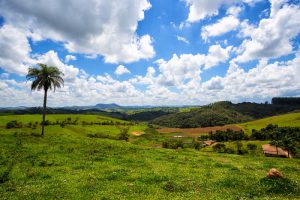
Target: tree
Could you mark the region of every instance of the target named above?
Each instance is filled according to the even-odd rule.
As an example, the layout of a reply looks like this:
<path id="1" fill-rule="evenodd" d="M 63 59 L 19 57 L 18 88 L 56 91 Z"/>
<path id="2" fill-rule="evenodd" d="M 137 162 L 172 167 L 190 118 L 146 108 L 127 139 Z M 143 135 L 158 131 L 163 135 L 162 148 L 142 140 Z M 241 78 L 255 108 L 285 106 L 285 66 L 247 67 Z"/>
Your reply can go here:
<path id="1" fill-rule="evenodd" d="M 47 95 L 48 89 L 52 90 L 53 88 L 54 92 L 56 88 L 60 88 L 64 83 L 63 77 L 62 79 L 63 73 L 56 67 L 52 66 L 48 66 L 44 64 L 38 63 L 38 68 L 35 67 L 29 68 L 27 76 L 26 75 L 27 80 L 32 80 L 31 89 L 32 90 L 39 90 L 37 91 L 44 90 L 43 112 L 42 131 L 42 136 L 44 136 L 45 115 L 46 113 Z"/>
<path id="2" fill-rule="evenodd" d="M 271 145 L 276 147 L 276 152 L 278 157 L 279 152 L 278 151 L 278 146 L 279 148 L 282 144 L 283 143 L 279 140 L 273 140 L 270 142 L 270 146 Z"/>

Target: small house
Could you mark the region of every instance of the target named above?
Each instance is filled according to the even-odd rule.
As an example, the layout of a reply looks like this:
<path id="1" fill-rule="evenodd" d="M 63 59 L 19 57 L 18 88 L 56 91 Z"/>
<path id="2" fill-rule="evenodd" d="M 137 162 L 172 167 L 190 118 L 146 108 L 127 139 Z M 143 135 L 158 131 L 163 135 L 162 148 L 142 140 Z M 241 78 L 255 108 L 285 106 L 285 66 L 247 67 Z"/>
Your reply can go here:
<path id="1" fill-rule="evenodd" d="M 271 146 L 270 144 L 266 144 L 262 145 L 263 152 L 266 156 L 279 157 L 286 157 L 287 159 L 288 155 L 288 152 L 279 147 L 276 148 L 275 146 Z"/>
<path id="2" fill-rule="evenodd" d="M 216 143 L 214 142 L 216 141 L 209 140 L 205 140 L 207 141 L 204 141 L 202 145 L 203 147 L 210 146 Z"/>

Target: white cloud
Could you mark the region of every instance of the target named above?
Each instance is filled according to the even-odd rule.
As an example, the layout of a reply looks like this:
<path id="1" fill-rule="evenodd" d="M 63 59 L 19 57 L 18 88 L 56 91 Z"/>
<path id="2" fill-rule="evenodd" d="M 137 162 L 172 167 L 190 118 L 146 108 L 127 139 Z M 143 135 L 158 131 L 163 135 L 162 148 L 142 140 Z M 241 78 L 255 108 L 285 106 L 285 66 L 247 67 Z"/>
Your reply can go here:
<path id="1" fill-rule="evenodd" d="M 189 7 L 189 13 L 187 21 L 190 22 L 196 22 L 204 19 L 208 17 L 214 16 L 219 14 L 219 10 L 223 5 L 229 6 L 234 5 L 238 3 L 245 3 L 251 5 L 261 0 L 213 0 L 185 0 L 187 4 Z"/>
<path id="2" fill-rule="evenodd" d="M 141 75 L 136 76 L 128 81 L 134 84 L 141 84 L 150 85 L 154 84 L 155 80 L 154 74 L 155 76 L 156 71 L 154 67 L 148 67 L 147 70 L 146 76 L 139 76 Z"/>
<path id="3" fill-rule="evenodd" d="M 251 99 L 255 98 L 260 99 L 265 99 L 290 93 L 290 95 L 299 95 L 300 89 L 300 85 L 299 81 L 297 81 L 299 74 L 300 55 L 298 54 L 296 58 L 290 61 L 286 62 L 276 62 L 268 64 L 266 60 L 261 60 L 259 64 L 255 67 L 251 69 L 247 72 L 238 66 L 236 64 L 232 63 L 225 77 L 218 80 L 219 84 L 223 85 L 225 87 L 215 95 L 219 97 L 223 96 L 227 99 Z M 213 80 L 212 78 L 210 82 Z"/>
<path id="4" fill-rule="evenodd" d="M 20 74 L 21 75 L 25 75 L 27 72 L 28 66 L 32 64 L 33 62 L 29 55 L 31 51 L 31 48 L 25 34 L 20 30 L 16 28 L 11 25 L 5 25 L 0 28 L 0 67 L 7 72 L 12 73 Z"/>
<path id="5" fill-rule="evenodd" d="M 227 60 L 228 60 L 231 49 L 232 51 L 232 46 L 229 46 L 225 48 L 223 48 L 219 45 L 213 45 L 209 47 L 208 55 L 205 58 L 205 68 L 203 69 L 207 69 L 216 66 L 220 63 L 224 62 Z"/>
<path id="6" fill-rule="evenodd" d="M 67 63 L 73 60 L 76 60 L 77 59 L 76 56 L 70 55 L 66 55 L 65 58 L 65 62 Z"/>
<path id="7" fill-rule="evenodd" d="M 52 50 L 42 55 L 37 56 L 36 61 L 36 63 L 41 63 L 46 64 L 50 66 L 55 66 L 59 68 L 64 74 L 64 78 L 67 79 L 74 79 L 79 73 L 79 69 L 77 68 L 72 65 L 65 65 L 59 58 L 57 52 L 55 52 Z"/>
<path id="8" fill-rule="evenodd" d="M 201 77 L 192 75 L 192 72 L 202 74 L 199 70 L 198 64 L 202 62 L 199 56 L 186 55 L 174 56 L 168 61 L 160 61 L 161 73 L 155 76 L 156 71 L 153 67 L 149 67 L 145 76 L 140 79 L 136 77 L 127 81 L 119 81 L 114 79 L 108 74 L 97 77 L 79 73 L 76 77 L 71 80 L 66 80 L 64 88 L 57 90 L 55 94 L 49 92 L 49 106 L 76 105 L 92 105 L 101 102 L 108 103 L 115 102 L 124 105 L 165 105 L 200 104 L 221 100 L 241 101 L 242 99 L 261 101 L 269 100 L 272 96 L 288 95 L 295 96 L 300 94 L 300 82 L 297 80 L 300 75 L 300 52 L 298 52 L 295 58 L 285 62 L 279 62 L 269 63 L 263 58 L 258 65 L 248 71 L 244 70 L 232 61 L 227 72 L 224 77 L 216 76 L 207 81 L 201 82 Z M 30 92 L 30 82 L 19 82 L 4 76 L 0 80 L 0 87 L 1 97 L 0 106 L 17 106 L 21 105 L 30 106 L 41 106 L 43 96 L 42 92 Z M 166 75 L 169 70 L 169 76 L 183 84 L 177 85 L 167 85 L 161 82 L 160 78 L 162 74 Z M 135 85 L 140 81 L 147 85 L 147 89 L 142 92 L 136 89 Z M 172 73 L 171 68 L 174 63 L 178 73 Z M 179 77 L 179 72 L 184 73 L 184 79 Z M 26 102 L 23 101 L 26 96 Z"/>
<path id="9" fill-rule="evenodd" d="M 236 59 L 236 61 L 241 62 L 245 62 L 261 58 L 275 58 L 293 53 L 293 48 L 291 40 L 297 36 L 300 32 L 300 5 L 293 5 L 283 4 L 284 1 L 275 1 L 271 1 L 272 5 L 271 13 L 269 18 L 261 20 L 257 28 L 252 29 L 251 39 L 244 40 L 239 50 L 240 54 Z M 250 35 L 249 31 L 247 35 Z M 276 5 L 273 4 L 277 2 Z"/>
<path id="10" fill-rule="evenodd" d="M 159 65 L 160 74 L 161 73 L 158 77 L 158 80 L 160 84 L 167 86 L 178 86 L 183 85 L 184 81 L 192 79 L 195 79 L 200 81 L 200 72 L 201 74 L 200 66 L 204 64 L 205 60 L 205 56 L 199 54 L 195 55 L 189 54 L 183 54 L 178 57 L 175 53 L 172 58 L 168 61 L 161 59 L 155 62 Z"/>
<path id="11" fill-rule="evenodd" d="M 239 19 L 232 15 L 231 15 L 224 17 L 219 20 L 214 24 L 208 25 L 203 27 L 201 32 L 201 36 L 203 40 L 207 41 L 209 37 L 212 37 L 219 36 L 226 33 L 237 29 L 239 25 Z"/>
<path id="12" fill-rule="evenodd" d="M 208 69 L 212 67 L 216 66 L 222 62 L 224 62 L 229 58 L 229 54 L 232 48 L 232 46 L 227 47 L 223 48 L 219 45 L 213 45 L 209 47 L 208 55 L 198 54 L 194 55 L 190 54 L 184 54 L 178 55 L 174 54 L 170 60 L 166 61 L 162 59 L 156 61 L 159 67 L 160 74 L 157 78 L 159 83 L 166 86 L 171 86 L 184 87 L 185 83 L 190 84 L 196 87 L 200 80 L 201 69 Z"/>
<path id="13" fill-rule="evenodd" d="M 238 36 L 243 38 L 246 37 L 250 37 L 253 32 L 255 28 L 255 26 L 248 23 L 250 22 L 247 20 L 243 20 L 240 24 L 240 28 Z"/>
<path id="14" fill-rule="evenodd" d="M 222 78 L 219 76 L 215 76 L 217 77 L 212 77 L 210 80 L 206 81 L 203 85 L 203 87 L 209 90 L 220 90 L 224 88 L 224 86 L 222 82 Z"/>
<path id="15" fill-rule="evenodd" d="M 81 53 L 89 55 L 99 55 L 104 56 L 106 62 L 115 63 L 122 61 L 125 62 L 131 62 L 139 60 L 152 58 L 155 54 L 152 44 L 152 38 L 148 35 L 138 36 L 136 32 L 139 21 L 144 20 L 144 12 L 150 8 L 151 4 L 146 0 L 125 0 L 120 3 L 116 0 L 107 1 L 103 0 L 96 0 L 87 2 L 84 0 L 79 0 L 75 1 L 69 0 L 62 1 L 58 0 L 52 0 L 51 2 L 44 0 L 39 1 L 31 0 L 22 3 L 17 0 L 12 0 L 8 1 L 1 1 L 0 8 L 0 13 L 5 19 L 5 23 L 14 25 L 14 26 L 24 30 L 25 33 L 34 40 L 50 39 L 62 42 L 70 53 Z"/>
<path id="16" fill-rule="evenodd" d="M 227 11 L 226 13 L 229 15 L 238 16 L 243 9 L 243 7 L 239 6 L 231 6 Z"/>
<path id="17" fill-rule="evenodd" d="M 181 41 L 187 44 L 191 44 L 190 43 L 186 38 L 176 35 L 178 36 L 176 36 L 178 41 Z"/>
<path id="18" fill-rule="evenodd" d="M 119 65 L 116 69 L 114 73 L 117 75 L 122 75 L 128 73 L 130 73 L 130 71 L 124 66 L 123 65 Z"/>
<path id="19" fill-rule="evenodd" d="M 270 13 L 270 17 L 274 17 L 276 14 L 282 7 L 287 1 L 288 0 L 270 0 L 271 6 Z"/>

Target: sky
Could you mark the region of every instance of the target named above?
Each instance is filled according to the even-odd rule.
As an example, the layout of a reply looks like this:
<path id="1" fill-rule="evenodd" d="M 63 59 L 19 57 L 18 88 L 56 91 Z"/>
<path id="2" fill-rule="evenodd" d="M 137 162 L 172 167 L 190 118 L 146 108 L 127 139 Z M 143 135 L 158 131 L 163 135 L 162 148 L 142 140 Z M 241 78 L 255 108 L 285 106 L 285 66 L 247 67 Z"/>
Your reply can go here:
<path id="1" fill-rule="evenodd" d="M 31 81 L 25 80 L 29 67 L 35 67 L 38 62 L 59 68 L 64 74 L 65 86 L 48 94 L 48 106 L 94 105 L 98 103 L 116 103 L 122 105 L 147 105 L 160 106 L 201 105 L 224 100 L 235 102 L 265 102 L 276 96 L 300 96 L 300 0 L 146 0 L 89 0 L 63 0 L 0 0 L 0 107 L 21 106 L 42 106 L 43 91 L 30 91 Z"/>

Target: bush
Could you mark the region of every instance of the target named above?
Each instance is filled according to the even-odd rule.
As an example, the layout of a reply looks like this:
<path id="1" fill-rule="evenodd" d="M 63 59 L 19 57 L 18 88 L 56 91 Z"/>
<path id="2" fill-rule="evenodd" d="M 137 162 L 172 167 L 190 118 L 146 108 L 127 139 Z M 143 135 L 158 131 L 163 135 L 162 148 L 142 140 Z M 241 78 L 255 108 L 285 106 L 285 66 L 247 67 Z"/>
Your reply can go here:
<path id="1" fill-rule="evenodd" d="M 169 141 L 165 141 L 162 143 L 162 147 L 165 148 L 174 149 L 183 148 L 183 146 L 184 146 L 182 141 L 180 140 L 167 140 Z"/>
<path id="2" fill-rule="evenodd" d="M 65 123 L 63 121 L 60 125 L 61 128 L 64 128 L 65 127 Z"/>
<path id="3" fill-rule="evenodd" d="M 121 140 L 123 140 L 128 141 L 129 139 L 129 134 L 128 133 L 129 129 L 127 126 L 126 128 L 122 128 L 119 135 L 118 139 Z"/>
<path id="4" fill-rule="evenodd" d="M 227 147 L 226 149 L 225 147 L 225 152 L 230 154 L 234 154 L 235 152 L 235 150 L 231 148 Z"/>
<path id="5" fill-rule="evenodd" d="M 253 151 L 257 149 L 257 145 L 253 143 L 248 143 L 247 146 L 248 150 L 253 150 Z"/>
<path id="6" fill-rule="evenodd" d="M 22 128 L 22 122 L 19 122 L 15 120 L 11 121 L 6 124 L 6 128 L 8 129 L 15 128 Z"/>
<path id="7" fill-rule="evenodd" d="M 224 143 L 218 143 L 213 146 L 213 150 L 216 152 L 225 152 L 226 146 Z"/>
<path id="8" fill-rule="evenodd" d="M 235 142 L 237 148 L 237 152 L 239 155 L 243 155 L 244 153 L 242 149 L 243 145 L 240 141 L 236 141 L 238 142 Z"/>
<path id="9" fill-rule="evenodd" d="M 193 145 L 196 150 L 197 150 L 201 149 L 202 145 L 201 146 L 201 142 L 197 141 L 195 141 Z"/>

